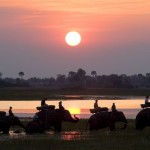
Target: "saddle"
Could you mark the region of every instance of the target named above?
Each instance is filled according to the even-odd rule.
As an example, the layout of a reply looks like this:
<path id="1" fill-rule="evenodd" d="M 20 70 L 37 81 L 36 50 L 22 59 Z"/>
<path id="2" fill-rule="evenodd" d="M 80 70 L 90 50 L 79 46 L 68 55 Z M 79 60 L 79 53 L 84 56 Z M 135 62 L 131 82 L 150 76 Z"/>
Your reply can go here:
<path id="1" fill-rule="evenodd" d="M 44 106 L 39 106 L 35 108 L 38 110 L 54 110 L 55 109 L 55 105 L 42 105 Z"/>
<path id="2" fill-rule="evenodd" d="M 108 111 L 108 108 L 106 107 L 97 107 L 99 108 L 91 109 L 90 110 L 91 113 L 96 113 L 106 111 Z"/>
<path id="3" fill-rule="evenodd" d="M 145 108 L 150 107 L 150 103 L 146 103 L 148 104 L 141 104 L 141 108 Z"/>

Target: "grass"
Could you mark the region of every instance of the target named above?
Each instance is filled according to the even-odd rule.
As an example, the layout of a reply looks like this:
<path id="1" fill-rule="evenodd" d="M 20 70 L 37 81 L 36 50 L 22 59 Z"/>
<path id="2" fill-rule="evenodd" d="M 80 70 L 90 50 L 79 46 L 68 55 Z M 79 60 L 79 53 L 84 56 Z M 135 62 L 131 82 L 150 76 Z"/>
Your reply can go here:
<path id="1" fill-rule="evenodd" d="M 150 89 L 52 89 L 42 88 L 38 89 L 32 88 L 1 88 L 0 91 L 0 100 L 38 100 L 44 97 L 46 97 L 50 99 L 55 99 L 60 98 L 59 95 L 119 95 L 138 96 L 142 96 L 149 95 L 150 91 Z M 71 99 L 71 97 L 68 98 Z"/>
<path id="2" fill-rule="evenodd" d="M 6 150 L 60 150 L 102 150 L 100 149 L 107 150 L 148 150 L 150 146 L 150 128 L 145 128 L 144 130 L 140 131 L 136 131 L 135 128 L 135 121 L 133 120 L 129 120 L 129 124 L 126 130 L 122 130 L 118 129 L 119 128 L 121 124 L 117 124 L 117 127 L 116 131 L 111 132 L 108 128 L 104 129 L 94 132 L 89 132 L 85 130 L 85 126 L 88 120 L 84 119 L 79 122 L 79 123 L 75 124 L 67 123 L 63 123 L 63 129 L 62 133 L 58 133 L 50 132 L 46 134 L 24 135 L 13 135 L 8 136 L 4 135 L 0 135 L 0 148 Z"/>

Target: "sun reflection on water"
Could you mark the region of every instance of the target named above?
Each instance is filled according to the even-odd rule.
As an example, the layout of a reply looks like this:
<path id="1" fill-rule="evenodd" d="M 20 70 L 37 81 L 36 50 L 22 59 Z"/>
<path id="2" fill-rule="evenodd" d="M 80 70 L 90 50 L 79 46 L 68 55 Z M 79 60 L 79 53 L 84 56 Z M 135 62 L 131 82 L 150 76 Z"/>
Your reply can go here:
<path id="1" fill-rule="evenodd" d="M 61 136 L 61 140 L 69 140 L 67 141 L 74 140 L 80 140 L 83 139 L 81 140 L 86 139 L 88 138 L 88 136 L 87 132 L 80 132 L 76 131 L 72 131 L 70 132 L 63 132 Z"/>

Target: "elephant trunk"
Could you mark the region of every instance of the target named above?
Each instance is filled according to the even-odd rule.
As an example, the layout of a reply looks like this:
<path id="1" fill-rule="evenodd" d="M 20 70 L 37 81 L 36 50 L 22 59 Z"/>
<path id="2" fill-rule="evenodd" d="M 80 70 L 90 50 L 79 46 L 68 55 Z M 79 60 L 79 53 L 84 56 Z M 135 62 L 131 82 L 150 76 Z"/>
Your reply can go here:
<path id="1" fill-rule="evenodd" d="M 23 128 L 24 130 L 25 128 L 25 127 L 21 122 L 18 117 L 14 116 L 16 117 L 11 117 L 9 118 L 10 120 L 11 125 L 13 126 L 16 125 L 14 126 L 19 126 Z"/>
<path id="2" fill-rule="evenodd" d="M 26 128 L 22 123 L 18 125 L 24 129 Z"/>
<path id="3" fill-rule="evenodd" d="M 71 116 L 64 121 L 75 123 L 77 123 L 79 120 L 79 118 L 74 115 L 74 118 Z"/>
<path id="4" fill-rule="evenodd" d="M 74 115 L 74 117 L 72 117 L 72 116 L 68 110 L 65 110 L 64 120 L 63 118 L 63 120 L 67 122 L 77 123 L 79 120 L 79 118 Z"/>
<path id="5" fill-rule="evenodd" d="M 75 120 L 74 118 L 73 121 L 75 123 L 76 123 L 80 120 L 78 119 L 80 118 L 76 117 L 76 115 L 74 115 Z"/>

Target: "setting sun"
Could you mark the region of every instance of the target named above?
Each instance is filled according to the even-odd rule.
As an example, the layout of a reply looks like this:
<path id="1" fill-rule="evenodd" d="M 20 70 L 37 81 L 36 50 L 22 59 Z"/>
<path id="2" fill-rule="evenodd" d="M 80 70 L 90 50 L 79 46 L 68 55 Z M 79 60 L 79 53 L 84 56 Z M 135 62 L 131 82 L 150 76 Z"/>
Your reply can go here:
<path id="1" fill-rule="evenodd" d="M 70 31 L 72 32 L 67 33 L 65 37 L 65 40 L 68 45 L 73 46 L 74 46 L 78 45 L 81 41 L 81 37 L 79 33 L 74 31 Z"/>
<path id="2" fill-rule="evenodd" d="M 78 108 L 68 108 L 68 110 L 69 110 L 71 114 L 80 114 L 80 109 Z"/>

